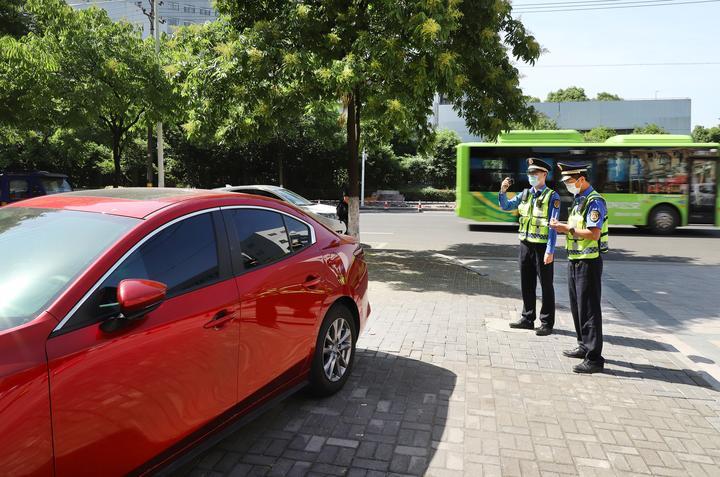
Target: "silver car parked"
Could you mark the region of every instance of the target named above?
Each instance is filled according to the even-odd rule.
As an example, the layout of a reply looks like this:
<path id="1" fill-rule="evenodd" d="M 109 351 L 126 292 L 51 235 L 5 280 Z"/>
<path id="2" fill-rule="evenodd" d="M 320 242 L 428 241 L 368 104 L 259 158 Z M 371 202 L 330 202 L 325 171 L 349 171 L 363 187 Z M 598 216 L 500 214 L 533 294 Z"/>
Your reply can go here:
<path id="1" fill-rule="evenodd" d="M 314 203 L 294 192 L 279 186 L 265 185 L 253 185 L 233 186 L 227 185 L 227 186 L 215 189 L 226 191 L 250 194 L 273 198 L 290 203 L 306 211 L 314 214 L 320 218 L 318 219 L 332 230 L 338 233 L 346 233 L 346 227 L 344 223 L 340 221 L 334 206 L 323 204 Z"/>

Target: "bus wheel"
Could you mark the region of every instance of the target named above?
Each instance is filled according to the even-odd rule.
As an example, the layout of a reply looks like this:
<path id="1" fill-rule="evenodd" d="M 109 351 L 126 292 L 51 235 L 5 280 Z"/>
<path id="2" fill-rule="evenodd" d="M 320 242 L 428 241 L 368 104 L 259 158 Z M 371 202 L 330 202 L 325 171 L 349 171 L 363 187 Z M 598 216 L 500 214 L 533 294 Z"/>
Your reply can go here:
<path id="1" fill-rule="evenodd" d="M 677 211 L 674 207 L 661 205 L 654 208 L 651 212 L 649 217 L 648 226 L 652 232 L 652 233 L 660 235 L 671 235 L 679 224 L 679 215 Z"/>

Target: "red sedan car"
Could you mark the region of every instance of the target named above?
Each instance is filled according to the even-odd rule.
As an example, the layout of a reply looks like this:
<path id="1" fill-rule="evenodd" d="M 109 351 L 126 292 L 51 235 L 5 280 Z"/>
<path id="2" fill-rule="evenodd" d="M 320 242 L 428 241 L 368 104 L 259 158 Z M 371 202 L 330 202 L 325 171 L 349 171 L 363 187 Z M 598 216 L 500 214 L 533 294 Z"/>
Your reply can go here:
<path id="1" fill-rule="evenodd" d="M 367 296 L 367 270 L 361 246 L 351 237 L 339 236 L 293 206 L 272 199 L 233 193 L 171 189 L 119 189 L 68 193 L 31 199 L 0 210 L 0 475 L 92 476 L 152 473 L 176 461 L 178 457 L 239 422 L 250 413 L 308 383 L 316 393 L 328 395 L 341 389 L 351 372 L 356 342 L 370 312 Z"/>

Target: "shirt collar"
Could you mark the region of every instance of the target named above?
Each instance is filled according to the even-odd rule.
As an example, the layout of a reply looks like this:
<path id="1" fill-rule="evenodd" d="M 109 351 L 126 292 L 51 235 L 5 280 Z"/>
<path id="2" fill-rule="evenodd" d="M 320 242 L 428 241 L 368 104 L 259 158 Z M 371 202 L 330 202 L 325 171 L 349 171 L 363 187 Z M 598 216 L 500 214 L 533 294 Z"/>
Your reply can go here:
<path id="1" fill-rule="evenodd" d="M 592 186 L 589 186 L 586 190 L 578 194 L 578 197 L 585 197 L 589 195 L 593 190 Z"/>
<path id="2" fill-rule="evenodd" d="M 539 188 L 533 187 L 531 189 L 534 195 L 537 196 L 538 194 L 543 192 L 547 187 L 547 186 L 545 183 L 543 186 Z"/>

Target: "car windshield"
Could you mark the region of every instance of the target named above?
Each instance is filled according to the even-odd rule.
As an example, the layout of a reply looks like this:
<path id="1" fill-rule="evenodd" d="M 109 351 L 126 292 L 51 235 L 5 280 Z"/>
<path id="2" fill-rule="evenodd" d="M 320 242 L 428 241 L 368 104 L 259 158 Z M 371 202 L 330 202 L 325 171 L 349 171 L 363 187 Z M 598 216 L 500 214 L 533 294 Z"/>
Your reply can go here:
<path id="1" fill-rule="evenodd" d="M 130 218 L 95 213 L 18 207 L 0 208 L 0 308 L 0 332 L 23 324 L 33 319 L 81 273 L 85 268 L 122 235 L 140 221 Z"/>
<path id="2" fill-rule="evenodd" d="M 273 191 L 280 196 L 285 200 L 297 206 L 304 206 L 313 205 L 313 203 L 301 196 L 289 190 L 285 189 L 277 189 Z"/>
<path id="3" fill-rule="evenodd" d="M 72 188 L 66 179 L 61 177 L 56 178 L 43 178 L 41 181 L 45 190 L 46 194 L 54 194 L 67 192 L 71 192 Z"/>

